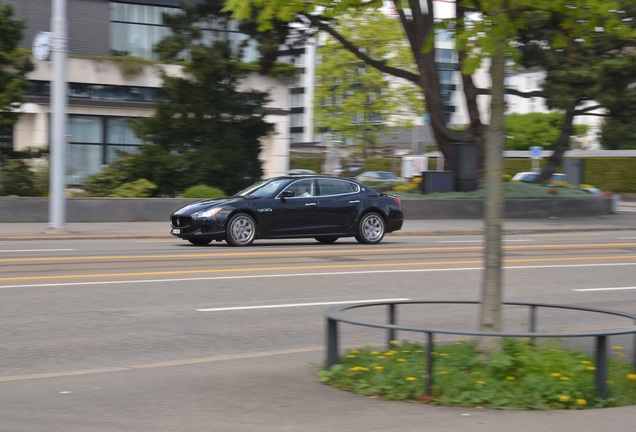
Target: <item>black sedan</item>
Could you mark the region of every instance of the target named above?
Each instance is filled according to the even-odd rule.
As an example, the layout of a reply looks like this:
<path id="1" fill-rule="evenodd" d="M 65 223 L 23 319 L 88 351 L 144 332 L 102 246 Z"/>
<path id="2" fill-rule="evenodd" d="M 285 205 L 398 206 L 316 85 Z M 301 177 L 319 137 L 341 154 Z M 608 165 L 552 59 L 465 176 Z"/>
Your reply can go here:
<path id="1" fill-rule="evenodd" d="M 358 242 L 366 244 L 380 243 L 385 234 L 402 229 L 403 213 L 399 198 L 378 192 L 357 181 L 338 177 L 313 175 L 309 176 L 282 176 L 260 181 L 230 197 L 200 200 L 179 208 L 171 216 L 171 234 L 198 246 L 206 245 L 215 240 L 224 240 L 232 246 L 246 246 L 259 239 L 313 238 L 322 243 L 332 243 L 342 237 L 355 237 Z"/>

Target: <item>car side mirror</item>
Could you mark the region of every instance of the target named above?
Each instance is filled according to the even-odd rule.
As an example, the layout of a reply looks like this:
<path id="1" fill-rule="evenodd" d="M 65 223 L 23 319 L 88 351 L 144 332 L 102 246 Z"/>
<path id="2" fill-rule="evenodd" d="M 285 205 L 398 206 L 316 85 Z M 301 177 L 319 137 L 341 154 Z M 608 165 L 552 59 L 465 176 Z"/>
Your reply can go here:
<path id="1" fill-rule="evenodd" d="M 282 192 L 280 196 L 281 196 L 282 199 L 287 198 L 294 197 L 295 195 L 294 191 L 290 190 L 286 190 Z"/>

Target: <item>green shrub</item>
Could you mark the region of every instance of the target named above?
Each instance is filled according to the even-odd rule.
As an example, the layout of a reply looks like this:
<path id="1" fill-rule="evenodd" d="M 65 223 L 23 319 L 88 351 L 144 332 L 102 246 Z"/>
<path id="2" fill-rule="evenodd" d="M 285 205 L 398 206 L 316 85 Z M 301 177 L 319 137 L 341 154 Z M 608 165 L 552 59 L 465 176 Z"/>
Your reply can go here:
<path id="1" fill-rule="evenodd" d="M 218 188 L 213 187 L 205 185 L 195 185 L 185 190 L 181 195 L 182 198 L 217 198 L 226 196 L 225 192 Z"/>
<path id="2" fill-rule="evenodd" d="M 48 167 L 44 166 L 38 167 L 32 167 L 28 160 L 17 159 L 13 159 L 6 162 L 0 172 L 0 183 L 3 189 L 3 195 L 14 196 L 37 197 L 46 196 L 48 193 Z"/>
<path id="3" fill-rule="evenodd" d="M 105 167 L 99 172 L 85 179 L 83 184 L 83 188 L 86 196 L 104 197 L 111 196 L 117 188 L 124 183 L 125 173 L 116 167 L 112 165 Z"/>
<path id="4" fill-rule="evenodd" d="M 131 198 L 145 198 L 153 196 L 153 192 L 158 187 L 153 183 L 145 179 L 139 179 L 130 183 L 125 183 L 118 187 L 112 192 L 110 196 L 114 197 Z"/>

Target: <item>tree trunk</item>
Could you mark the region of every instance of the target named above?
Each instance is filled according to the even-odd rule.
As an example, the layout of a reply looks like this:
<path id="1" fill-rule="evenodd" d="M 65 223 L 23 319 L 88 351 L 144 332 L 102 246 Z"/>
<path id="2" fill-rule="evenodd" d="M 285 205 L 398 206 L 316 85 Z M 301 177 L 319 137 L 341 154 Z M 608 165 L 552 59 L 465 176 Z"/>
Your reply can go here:
<path id="1" fill-rule="evenodd" d="M 485 194 L 484 205 L 485 227 L 485 269 L 481 297 L 479 321 L 479 327 L 481 331 L 502 331 L 502 246 L 503 202 L 503 155 L 505 131 L 504 126 L 505 103 L 504 98 L 504 84 L 506 60 L 504 49 L 505 40 L 495 35 L 498 49 L 491 59 L 491 73 L 492 85 L 490 126 L 486 133 L 485 164 Z M 484 351 L 495 348 L 496 338 L 479 338 L 478 345 L 478 351 Z"/>
<path id="2" fill-rule="evenodd" d="M 573 123 L 575 115 L 575 106 L 573 105 L 566 110 L 563 125 L 553 153 L 548 159 L 541 172 L 533 182 L 534 183 L 542 183 L 547 181 L 551 178 L 552 174 L 558 170 L 562 163 L 565 151 L 569 150 L 570 146 L 570 138 L 573 132 Z"/>

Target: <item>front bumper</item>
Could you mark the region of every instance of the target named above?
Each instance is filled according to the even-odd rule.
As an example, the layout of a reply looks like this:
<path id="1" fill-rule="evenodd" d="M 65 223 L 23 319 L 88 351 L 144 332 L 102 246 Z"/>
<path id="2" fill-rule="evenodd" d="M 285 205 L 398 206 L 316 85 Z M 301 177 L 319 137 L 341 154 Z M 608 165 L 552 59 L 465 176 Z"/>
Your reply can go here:
<path id="1" fill-rule="evenodd" d="M 225 227 L 212 220 L 197 220 L 190 217 L 181 215 L 177 216 L 173 215 L 171 218 L 171 229 L 170 233 L 175 236 L 184 239 L 196 237 L 223 238 L 225 234 Z"/>

